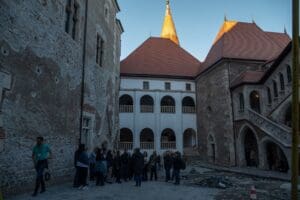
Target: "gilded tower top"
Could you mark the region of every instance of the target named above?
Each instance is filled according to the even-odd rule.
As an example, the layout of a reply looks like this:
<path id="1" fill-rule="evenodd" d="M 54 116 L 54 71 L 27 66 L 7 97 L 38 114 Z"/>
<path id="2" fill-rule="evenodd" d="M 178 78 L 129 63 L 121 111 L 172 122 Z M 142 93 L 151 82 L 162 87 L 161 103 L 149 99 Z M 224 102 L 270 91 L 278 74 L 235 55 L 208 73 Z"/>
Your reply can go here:
<path id="1" fill-rule="evenodd" d="M 174 22 L 172 18 L 170 6 L 170 4 L 169 0 L 166 0 L 166 12 L 164 20 L 161 34 L 161 38 L 164 38 L 172 40 L 175 43 L 179 45 L 179 41 L 177 35 L 175 26 Z"/>

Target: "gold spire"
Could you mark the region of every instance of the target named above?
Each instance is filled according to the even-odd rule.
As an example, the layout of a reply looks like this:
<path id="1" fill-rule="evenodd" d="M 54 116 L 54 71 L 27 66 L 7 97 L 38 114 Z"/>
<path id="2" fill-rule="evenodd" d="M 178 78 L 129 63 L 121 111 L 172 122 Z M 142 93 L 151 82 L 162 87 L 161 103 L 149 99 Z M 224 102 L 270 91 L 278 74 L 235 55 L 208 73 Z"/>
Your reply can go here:
<path id="1" fill-rule="evenodd" d="M 172 40 L 175 43 L 179 45 L 179 41 L 177 35 L 175 27 L 174 22 L 172 18 L 169 2 L 169 0 L 166 0 L 166 12 L 164 20 L 161 34 L 161 38 L 164 38 Z"/>
<path id="2" fill-rule="evenodd" d="M 224 22 L 218 33 L 216 39 L 215 37 L 214 43 L 216 43 L 224 34 L 228 32 L 233 28 L 234 28 L 237 23 L 237 21 L 229 21 L 226 17 L 226 21 L 225 19 Z"/>

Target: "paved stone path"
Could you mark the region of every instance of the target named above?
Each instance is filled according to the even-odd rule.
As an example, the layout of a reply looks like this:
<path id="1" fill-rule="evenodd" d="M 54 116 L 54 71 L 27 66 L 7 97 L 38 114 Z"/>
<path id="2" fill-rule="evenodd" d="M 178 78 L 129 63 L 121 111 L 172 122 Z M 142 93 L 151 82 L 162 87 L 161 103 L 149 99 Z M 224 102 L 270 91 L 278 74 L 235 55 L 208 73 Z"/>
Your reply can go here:
<path id="1" fill-rule="evenodd" d="M 219 191 L 220 190 L 214 189 L 180 185 L 178 186 L 171 184 L 173 183 L 158 182 L 142 182 L 142 187 L 139 188 L 134 186 L 134 182 L 130 181 L 125 183 L 119 184 L 107 184 L 103 187 L 91 185 L 88 190 L 81 190 L 72 188 L 70 184 L 66 185 L 54 186 L 47 189 L 46 193 L 38 195 L 37 197 L 31 197 L 30 193 L 8 198 L 5 200 L 95 200 L 162 200 L 168 200 L 166 199 L 175 200 L 213 200 Z"/>

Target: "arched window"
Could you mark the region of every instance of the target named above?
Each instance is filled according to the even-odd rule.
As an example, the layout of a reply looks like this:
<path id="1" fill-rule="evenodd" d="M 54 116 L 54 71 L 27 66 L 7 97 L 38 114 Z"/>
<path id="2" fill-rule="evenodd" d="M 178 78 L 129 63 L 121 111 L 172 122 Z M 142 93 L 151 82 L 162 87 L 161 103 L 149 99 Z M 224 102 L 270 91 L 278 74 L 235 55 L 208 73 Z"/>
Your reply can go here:
<path id="1" fill-rule="evenodd" d="M 280 87 L 281 91 L 284 91 L 285 89 L 284 77 L 282 73 L 279 74 L 280 82 Z"/>
<path id="2" fill-rule="evenodd" d="M 241 112 L 245 111 L 244 110 L 244 97 L 243 93 L 239 93 L 239 107 Z"/>
<path id="3" fill-rule="evenodd" d="M 273 82 L 273 91 L 275 99 L 277 96 L 278 98 L 278 92 L 277 83 L 274 79 L 272 82 Z"/>
<path id="4" fill-rule="evenodd" d="M 161 101 L 161 112 L 164 113 L 175 113 L 175 100 L 170 96 L 164 96 Z"/>
<path id="5" fill-rule="evenodd" d="M 143 96 L 140 100 L 140 111 L 143 112 L 152 112 L 154 111 L 153 107 L 154 109 L 154 101 L 152 97 L 148 95 Z"/>
<path id="6" fill-rule="evenodd" d="M 260 96 L 258 92 L 256 91 L 252 91 L 250 94 L 250 105 L 251 109 L 259 113 L 261 112 L 260 109 Z"/>
<path id="7" fill-rule="evenodd" d="M 166 128 L 168 129 L 164 129 L 161 135 L 161 149 L 176 149 L 176 137 L 174 131 L 172 129 Z"/>
<path id="8" fill-rule="evenodd" d="M 132 149 L 133 147 L 133 134 L 131 130 L 127 128 L 123 128 L 120 130 L 119 143 L 119 149 L 127 150 L 128 149 Z"/>
<path id="9" fill-rule="evenodd" d="M 287 79 L 289 83 L 292 81 L 292 76 L 291 69 L 290 65 L 287 65 L 286 69 L 287 75 Z"/>
<path id="10" fill-rule="evenodd" d="M 122 112 L 133 112 L 133 101 L 132 97 L 126 94 L 124 95 L 122 95 L 119 100 L 119 111 Z"/>
<path id="11" fill-rule="evenodd" d="M 182 101 L 182 112 L 185 113 L 195 113 L 196 109 L 195 108 L 195 103 L 192 97 L 184 97 Z"/>
<path id="12" fill-rule="evenodd" d="M 270 104 L 272 104 L 272 99 L 271 90 L 268 86 L 267 88 L 267 92 L 268 102 Z"/>
<path id="13" fill-rule="evenodd" d="M 148 128 L 146 128 L 142 130 L 140 134 L 140 148 L 143 149 L 154 149 L 154 134 L 152 130 Z"/>
<path id="14" fill-rule="evenodd" d="M 190 148 L 196 146 L 196 131 L 194 129 L 190 128 L 188 129 L 186 129 L 183 134 L 183 147 L 186 148 Z"/>

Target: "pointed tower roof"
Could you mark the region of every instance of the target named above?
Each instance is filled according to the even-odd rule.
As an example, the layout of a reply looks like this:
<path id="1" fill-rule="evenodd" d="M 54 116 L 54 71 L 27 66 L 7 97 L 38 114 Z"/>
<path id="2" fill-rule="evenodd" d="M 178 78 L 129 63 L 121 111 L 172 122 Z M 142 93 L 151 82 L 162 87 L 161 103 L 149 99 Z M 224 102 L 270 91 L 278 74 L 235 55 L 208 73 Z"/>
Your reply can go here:
<path id="1" fill-rule="evenodd" d="M 166 0 L 166 12 L 162 28 L 161 37 L 162 38 L 170 39 L 171 40 L 178 45 L 179 45 L 179 41 L 177 35 L 175 25 L 172 17 L 171 12 L 169 1 L 170 0 Z"/>
<path id="2" fill-rule="evenodd" d="M 250 23 L 234 21 L 230 21 L 226 20 L 223 24 L 219 31 L 209 52 L 204 62 L 201 66 L 201 69 L 206 69 L 212 66 L 220 60 L 226 58 L 234 59 L 253 60 L 264 62 L 274 58 L 285 48 L 290 41 L 289 35 L 283 33 L 279 33 L 269 32 L 263 30 L 254 23 Z"/>

